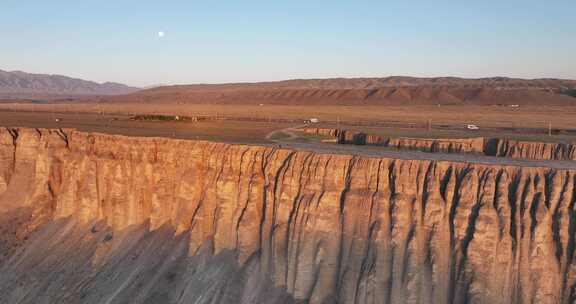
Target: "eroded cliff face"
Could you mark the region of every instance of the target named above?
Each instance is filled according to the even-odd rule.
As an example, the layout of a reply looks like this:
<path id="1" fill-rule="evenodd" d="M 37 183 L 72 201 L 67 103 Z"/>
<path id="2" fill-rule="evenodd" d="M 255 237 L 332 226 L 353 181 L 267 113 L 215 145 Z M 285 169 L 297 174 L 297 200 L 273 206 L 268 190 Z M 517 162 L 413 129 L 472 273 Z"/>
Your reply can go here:
<path id="1" fill-rule="evenodd" d="M 251 302 L 374 303 L 570 303 L 576 300 L 574 253 L 576 230 L 576 171 L 439 162 L 399 160 L 290 151 L 265 147 L 153 138 L 133 138 L 71 131 L 20 129 L 0 132 L 0 227 L 6 231 L 0 252 L 0 297 L 4 303 L 32 303 L 43 297 L 48 303 L 120 303 L 129 299 L 135 303 L 176 303 Z"/>
<path id="2" fill-rule="evenodd" d="M 496 139 L 492 139 L 486 141 L 486 152 L 493 156 L 520 158 L 550 160 L 576 160 L 576 145 L 572 144 L 558 143 L 553 143 L 533 142 L 510 140 Z"/>
<path id="3" fill-rule="evenodd" d="M 421 138 L 394 138 L 375 135 L 362 132 L 329 128 L 302 128 L 302 132 L 337 138 L 339 143 L 344 144 L 349 144 L 372 145 L 390 147 L 398 149 L 409 149 L 430 152 L 463 153 L 476 153 L 491 156 L 540 160 L 576 160 L 576 145 L 564 143 L 556 143 L 521 141 L 507 139 L 478 137 L 474 138 L 464 138 L 460 139 L 456 138 L 435 139 Z"/>

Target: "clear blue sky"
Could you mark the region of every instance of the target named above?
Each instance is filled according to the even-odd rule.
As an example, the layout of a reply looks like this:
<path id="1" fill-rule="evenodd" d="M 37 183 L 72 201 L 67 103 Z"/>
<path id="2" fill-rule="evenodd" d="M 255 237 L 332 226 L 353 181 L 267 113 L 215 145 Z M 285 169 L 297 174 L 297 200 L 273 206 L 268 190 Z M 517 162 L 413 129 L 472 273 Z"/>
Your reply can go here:
<path id="1" fill-rule="evenodd" d="M 279 1 L 164 1 L 54 0 L 2 0 L 0 7 L 0 69 L 44 73 L 55 73 L 99 81 L 113 81 L 142 86 L 153 84 L 275 80 L 279 79 L 402 75 L 415 76 L 460 76 L 464 77 L 507 76 L 530 78 L 547 77 L 576 78 L 576 0 L 533 1 L 529 0 L 440 1 L 355 1 L 301 0 Z M 165 37 L 158 37 L 158 31 L 165 31 Z"/>

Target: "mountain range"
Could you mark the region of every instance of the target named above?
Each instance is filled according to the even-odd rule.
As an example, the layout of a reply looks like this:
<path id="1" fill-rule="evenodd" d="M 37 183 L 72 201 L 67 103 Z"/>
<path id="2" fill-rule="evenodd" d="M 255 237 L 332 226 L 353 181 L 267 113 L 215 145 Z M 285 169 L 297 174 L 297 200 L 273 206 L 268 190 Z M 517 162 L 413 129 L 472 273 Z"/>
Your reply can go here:
<path id="1" fill-rule="evenodd" d="M 191 104 L 273 104 L 296 105 L 397 105 L 420 104 L 460 104 L 493 105 L 503 104 L 514 105 L 576 105 L 576 80 L 554 79 L 527 79 L 500 77 L 480 78 L 437 77 L 425 78 L 398 76 L 379 78 L 352 78 L 298 79 L 269 82 L 213 84 L 170 85 L 154 86 L 141 89 L 122 84 L 109 82 L 101 83 L 58 75 L 34 74 L 17 71 L 9 72 L 0 70 L 0 98 L 28 98 L 43 99 L 76 98 L 97 95 L 100 102 L 128 103 Z"/>
<path id="2" fill-rule="evenodd" d="M 75 97 L 91 95 L 115 95 L 132 93 L 139 89 L 122 84 L 110 82 L 100 83 L 60 75 L 38 74 L 28 73 L 20 71 L 6 71 L 0 70 L 0 97 L 7 98 L 49 97 Z"/>
<path id="3" fill-rule="evenodd" d="M 202 84 L 165 86 L 143 90 L 128 95 L 107 97 L 105 100 L 112 102 L 144 103 L 213 104 L 272 104 L 295 105 L 384 105 L 439 104 L 450 105 L 455 104 L 494 105 L 576 105 L 575 91 L 576 81 L 559 79 L 525 79 L 498 77 L 472 79 L 452 77 L 423 78 L 395 76 L 383 78 L 342 78 L 320 79 L 301 79 L 271 82 L 218 84 Z"/>

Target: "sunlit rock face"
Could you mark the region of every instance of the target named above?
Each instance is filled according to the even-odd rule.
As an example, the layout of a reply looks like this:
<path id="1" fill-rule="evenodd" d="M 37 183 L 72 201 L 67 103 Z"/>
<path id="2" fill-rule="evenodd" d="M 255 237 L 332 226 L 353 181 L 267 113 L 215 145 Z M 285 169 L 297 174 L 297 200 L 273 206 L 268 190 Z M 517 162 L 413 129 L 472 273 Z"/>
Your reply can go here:
<path id="1" fill-rule="evenodd" d="M 357 303 L 571 303 L 575 300 L 576 268 L 573 263 L 576 231 L 575 195 L 576 172 L 543 168 L 509 167 L 445 162 L 398 160 L 284 150 L 266 147 L 154 138 L 136 138 L 58 130 L 13 129 L 0 131 L 0 303 Z"/>
<path id="2" fill-rule="evenodd" d="M 302 128 L 302 132 L 320 135 L 337 139 L 340 144 L 354 144 L 384 146 L 398 149 L 415 150 L 430 152 L 457 153 L 468 153 L 483 154 L 489 156 L 532 159 L 535 160 L 576 160 L 576 144 L 527 141 L 521 141 L 502 138 L 489 138 L 481 137 L 456 139 L 458 138 L 431 139 L 425 138 L 409 138 L 403 137 L 395 138 L 369 134 L 361 132 L 331 128 Z"/>
<path id="3" fill-rule="evenodd" d="M 529 142 L 525 141 L 505 140 L 501 139 L 497 140 L 495 139 L 489 144 L 493 147 L 490 152 L 491 153 L 496 156 L 533 159 L 552 160 L 576 160 L 576 145 L 573 144 L 557 143 Z"/>

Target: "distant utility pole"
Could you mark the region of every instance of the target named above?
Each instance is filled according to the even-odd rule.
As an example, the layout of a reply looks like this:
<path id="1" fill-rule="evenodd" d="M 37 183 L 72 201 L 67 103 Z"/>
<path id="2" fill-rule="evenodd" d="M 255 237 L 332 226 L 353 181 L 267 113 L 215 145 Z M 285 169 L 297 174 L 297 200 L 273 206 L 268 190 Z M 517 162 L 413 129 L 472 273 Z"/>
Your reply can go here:
<path id="1" fill-rule="evenodd" d="M 432 120 L 430 119 L 428 119 L 427 129 L 429 133 L 430 132 L 432 127 Z"/>
<path id="2" fill-rule="evenodd" d="M 548 135 L 551 136 L 552 136 L 552 122 L 550 121 L 548 125 Z"/>
<path id="3" fill-rule="evenodd" d="M 340 116 L 337 116 L 337 129 L 341 128 L 340 127 Z"/>

